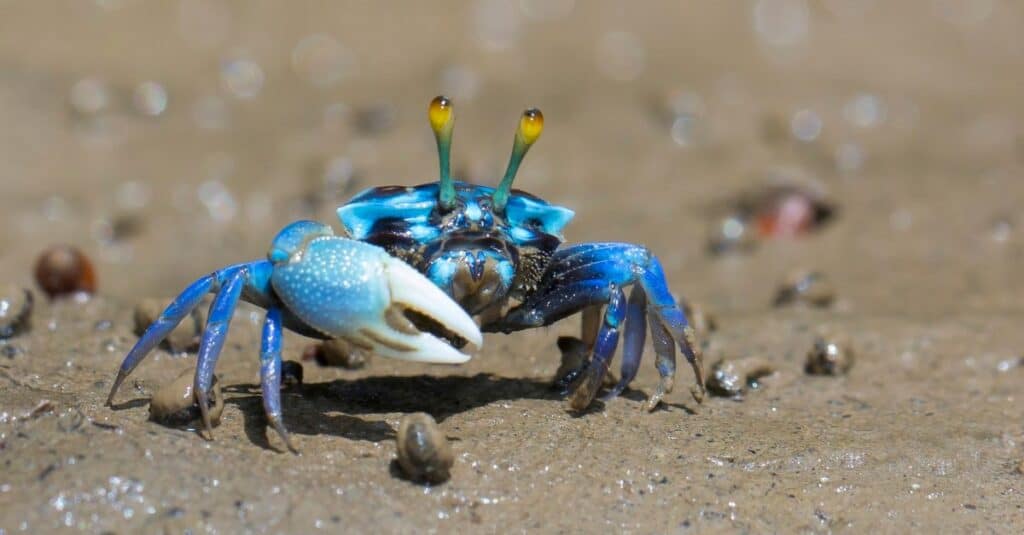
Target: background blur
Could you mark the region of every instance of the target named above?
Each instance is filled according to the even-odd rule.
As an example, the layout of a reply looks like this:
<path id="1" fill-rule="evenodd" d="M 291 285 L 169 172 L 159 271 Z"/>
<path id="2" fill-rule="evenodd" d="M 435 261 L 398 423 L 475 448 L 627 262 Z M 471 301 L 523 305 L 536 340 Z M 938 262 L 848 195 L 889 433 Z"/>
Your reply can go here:
<path id="1" fill-rule="evenodd" d="M 1020 92 L 1024 9 L 1015 3 L 990 0 L 884 2 L 867 0 L 710 2 L 575 2 L 571 0 L 338 3 L 327 2 L 98 0 L 94 2 L 4 2 L 0 19 L 0 173 L 4 190 L 0 203 L 0 276 L 27 283 L 26 265 L 44 242 L 79 243 L 100 263 L 101 292 L 125 297 L 181 285 L 216 266 L 262 256 L 276 230 L 294 218 L 313 216 L 334 223 L 333 208 L 365 186 L 424 183 L 437 177 L 433 141 L 425 119 L 426 104 L 437 93 L 453 97 L 458 109 L 453 164 L 460 177 L 493 185 L 504 167 L 519 112 L 538 105 L 547 118 L 543 139 L 531 152 L 515 185 L 577 210 L 568 240 L 622 240 L 646 243 L 661 255 L 676 285 L 703 301 L 736 308 L 766 293 L 758 287 L 762 273 L 772 280 L 804 259 L 815 261 L 874 308 L 928 309 L 970 306 L 978 291 L 1008 307 L 1020 302 L 1022 279 L 983 259 L 1021 249 L 1016 233 L 1019 179 L 1022 161 Z M 714 206 L 764 183 L 794 180 L 813 183 L 826 191 L 842 212 L 818 243 L 774 246 L 742 261 L 714 261 L 704 254 Z M 920 270 L 942 270 L 943 282 L 920 285 Z"/>

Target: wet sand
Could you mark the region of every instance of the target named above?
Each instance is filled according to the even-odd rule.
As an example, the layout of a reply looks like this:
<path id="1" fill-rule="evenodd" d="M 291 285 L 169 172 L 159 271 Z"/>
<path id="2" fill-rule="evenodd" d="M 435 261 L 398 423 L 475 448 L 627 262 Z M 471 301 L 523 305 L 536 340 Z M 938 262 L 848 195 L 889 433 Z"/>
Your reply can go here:
<path id="1" fill-rule="evenodd" d="M 34 288 L 32 331 L 0 343 L 0 531 L 46 533 L 67 526 L 83 532 L 308 532 L 314 530 L 632 532 L 1021 531 L 1024 421 L 1022 218 L 1021 10 L 1009 2 L 865 3 L 751 2 L 718 6 L 666 3 L 641 10 L 579 1 L 567 16 L 537 14 L 536 4 L 451 3 L 447 8 L 242 4 L 124 2 L 7 4 L 0 8 L 0 225 L 0 281 Z M 638 377 L 624 396 L 578 416 L 549 387 L 560 360 L 555 339 L 578 332 L 578 319 L 515 335 L 490 335 L 471 363 L 457 367 L 417 365 L 374 358 L 358 372 L 305 364 L 305 386 L 283 395 L 285 422 L 303 455 L 293 456 L 265 425 L 258 386 L 259 310 L 241 307 L 217 368 L 227 403 L 213 441 L 148 421 L 148 396 L 193 364 L 194 356 L 157 352 L 126 382 L 113 409 L 102 406 L 119 362 L 134 342 L 132 308 L 144 298 L 169 297 L 212 268 L 263 256 L 275 231 L 291 220 L 311 217 L 336 224 L 333 208 L 364 186 L 429 182 L 437 173 L 425 104 L 438 92 L 454 96 L 458 110 L 452 165 L 459 177 L 492 185 L 502 173 L 518 113 L 530 105 L 544 110 L 546 131 L 525 162 L 515 185 L 577 211 L 566 239 L 643 242 L 661 257 L 673 291 L 713 312 L 720 328 L 705 338 L 707 367 L 721 359 L 757 358 L 778 371 L 740 401 L 716 397 L 693 402 L 689 370 L 681 365 L 668 404 L 648 415 L 640 407 L 658 382 L 650 347 Z M 811 183 L 840 208 L 828 226 L 800 238 L 761 241 L 751 252 L 714 256 L 706 248 L 719 209 L 739 194 L 781 181 Z M 394 437 L 402 415 L 421 411 L 434 415 L 456 452 L 450 481 L 427 487 L 397 477 Z M 46 245 L 64 242 L 80 246 L 96 263 L 100 292 L 87 302 L 47 301 L 32 281 L 32 263 Z M 778 285 L 795 269 L 815 269 L 829 276 L 838 297 L 829 308 L 771 306 Z M 840 333 L 850 338 L 857 358 L 849 373 L 834 378 L 804 374 L 804 357 L 820 332 Z M 166 109 L 149 117 L 134 106 L 132 92 L 149 79 L 167 91 Z M 336 40 L 315 50 L 328 56 L 310 73 L 295 45 L 318 32 Z M 310 341 L 289 333 L 284 358 L 297 361 Z M 145 90 L 142 110 L 156 111 L 161 100 Z M 84 78 L 102 80 L 101 101 Z"/>

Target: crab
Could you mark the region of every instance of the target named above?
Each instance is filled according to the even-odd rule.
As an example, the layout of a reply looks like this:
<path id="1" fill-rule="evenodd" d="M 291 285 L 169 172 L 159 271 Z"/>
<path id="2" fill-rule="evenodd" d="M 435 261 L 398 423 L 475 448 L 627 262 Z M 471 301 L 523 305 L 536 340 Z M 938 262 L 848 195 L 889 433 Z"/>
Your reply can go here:
<path id="1" fill-rule="evenodd" d="M 702 356 L 684 312 L 670 292 L 660 261 L 647 247 L 626 243 L 587 243 L 563 246 L 562 230 L 574 216 L 573 211 L 511 187 L 523 158 L 543 131 L 543 113 L 533 108 L 521 114 L 506 172 L 496 188 L 453 180 L 449 164 L 454 118 L 452 101 L 439 95 L 428 106 L 428 116 L 436 141 L 440 166 L 439 180 L 413 187 L 387 186 L 366 189 L 336 210 L 346 235 L 338 237 L 328 224 L 302 220 L 287 225 L 275 236 L 266 259 L 228 266 L 191 283 L 146 330 L 122 362 L 106 403 L 111 405 L 120 385 L 139 364 L 209 292 L 216 293 L 200 343 L 193 390 L 207 437 L 213 438 L 208 406 L 215 366 L 236 306 L 240 299 L 266 309 L 260 353 L 261 388 L 266 419 L 292 452 L 297 452 L 283 423 L 280 394 L 282 337 L 284 328 L 312 338 L 346 340 L 356 348 L 386 357 L 432 363 L 465 363 L 471 356 L 461 351 L 467 345 L 482 347 L 481 331 L 507 333 L 544 326 L 581 312 L 581 340 L 590 357 L 557 381 L 575 411 L 590 407 L 604 381 L 621 334 L 624 339 L 619 380 L 602 396 L 605 401 L 616 397 L 633 381 L 639 369 L 649 323 L 660 381 L 643 406 L 652 411 L 674 385 L 677 345 L 691 366 L 696 380 L 695 399 L 702 400 L 705 391 Z"/>

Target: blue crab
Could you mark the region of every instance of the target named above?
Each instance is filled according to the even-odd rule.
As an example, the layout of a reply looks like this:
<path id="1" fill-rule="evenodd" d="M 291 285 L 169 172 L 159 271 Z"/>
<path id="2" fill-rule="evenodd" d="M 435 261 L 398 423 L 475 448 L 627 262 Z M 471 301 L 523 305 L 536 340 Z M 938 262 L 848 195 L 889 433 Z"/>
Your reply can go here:
<path id="1" fill-rule="evenodd" d="M 669 290 L 660 261 L 646 247 L 625 243 L 586 243 L 563 247 L 562 231 L 575 213 L 511 186 L 521 162 L 543 129 L 543 116 L 538 109 L 527 109 L 520 119 L 506 173 L 496 188 L 453 180 L 449 165 L 454 116 L 451 100 L 437 96 L 427 110 L 436 141 L 440 165 L 440 180 L 414 187 L 390 186 L 371 188 L 355 196 L 336 211 L 348 237 L 336 236 L 328 224 L 302 220 L 286 226 L 274 239 L 266 259 L 225 267 L 192 283 L 162 313 L 124 358 L 107 400 L 109 406 L 125 378 L 208 292 L 216 293 L 200 345 L 193 389 L 207 435 L 212 437 L 207 400 L 217 359 L 239 298 L 266 309 L 260 356 L 263 403 L 268 422 L 292 451 L 296 451 L 283 424 L 280 397 L 282 328 L 319 339 L 342 338 L 361 349 L 392 358 L 438 363 L 461 363 L 471 358 L 460 350 L 467 344 L 481 347 L 481 331 L 506 333 L 544 326 L 576 313 L 582 313 L 582 340 L 591 356 L 561 380 L 573 408 L 580 411 L 592 403 L 605 378 L 621 332 L 624 337 L 620 378 L 603 399 L 615 398 L 633 381 L 639 368 L 649 321 L 660 382 L 644 406 L 651 411 L 673 387 L 677 345 L 693 368 L 698 389 L 693 392 L 700 402 L 705 391 L 702 358 L 691 327 Z M 479 317 L 481 329 L 470 316 Z"/>

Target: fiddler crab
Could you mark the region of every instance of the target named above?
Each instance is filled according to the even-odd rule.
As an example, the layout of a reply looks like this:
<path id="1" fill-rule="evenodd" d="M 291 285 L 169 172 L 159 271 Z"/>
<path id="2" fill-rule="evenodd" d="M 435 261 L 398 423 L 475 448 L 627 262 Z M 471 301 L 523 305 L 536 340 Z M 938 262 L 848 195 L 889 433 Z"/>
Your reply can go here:
<path id="1" fill-rule="evenodd" d="M 216 293 L 200 343 L 193 389 L 207 435 L 213 438 L 208 403 L 214 369 L 239 299 L 266 309 L 260 353 L 261 390 L 266 418 L 292 452 L 297 452 L 283 424 L 280 394 L 283 328 L 317 339 L 344 339 L 359 349 L 387 357 L 420 362 L 458 364 L 471 358 L 460 350 L 467 344 L 480 348 L 483 331 L 505 333 L 545 326 L 578 312 L 582 313 L 582 340 L 592 355 L 562 380 L 573 409 L 582 410 L 592 403 L 605 378 L 621 332 L 624 337 L 620 378 L 602 399 L 616 398 L 638 373 L 649 319 L 660 382 L 644 406 L 651 411 L 673 387 L 677 345 L 691 365 L 696 378 L 698 402 L 704 395 L 702 357 L 692 328 L 668 288 L 660 261 L 646 247 L 625 243 L 586 243 L 562 247 L 562 231 L 575 213 L 511 186 L 524 156 L 543 131 L 543 116 L 538 109 L 527 109 L 520 119 L 506 173 L 496 188 L 453 180 L 449 165 L 454 118 L 452 101 L 440 95 L 429 104 L 428 115 L 436 140 L 440 164 L 440 180 L 412 187 L 388 186 L 367 189 L 336 210 L 347 237 L 336 236 L 328 224 L 305 220 L 289 224 L 275 236 L 266 259 L 228 266 L 200 278 L 185 289 L 146 330 L 122 362 L 106 403 L 110 406 L 121 384 L 145 357 L 211 292 Z"/>

